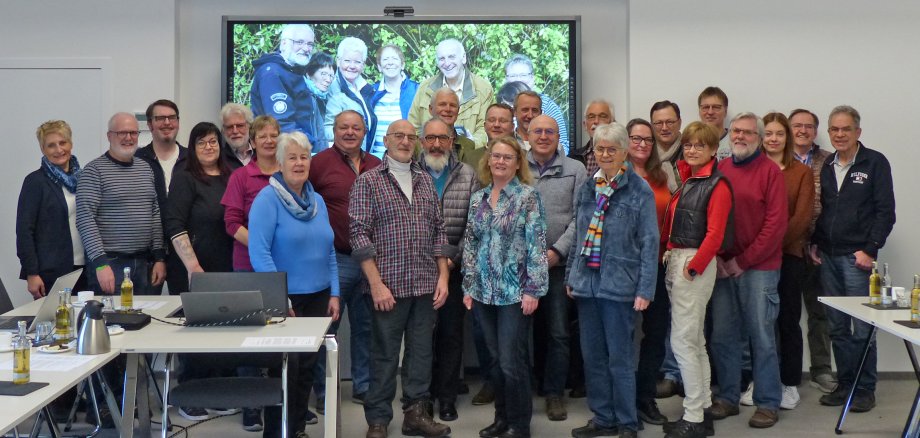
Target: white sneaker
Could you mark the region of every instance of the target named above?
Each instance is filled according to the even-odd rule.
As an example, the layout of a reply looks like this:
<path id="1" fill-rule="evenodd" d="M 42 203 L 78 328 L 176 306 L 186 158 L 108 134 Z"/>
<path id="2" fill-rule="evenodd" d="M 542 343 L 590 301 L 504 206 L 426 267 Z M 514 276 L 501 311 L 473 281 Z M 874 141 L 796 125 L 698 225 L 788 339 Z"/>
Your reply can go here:
<path id="1" fill-rule="evenodd" d="M 740 399 L 740 404 L 746 406 L 754 406 L 753 397 L 753 393 L 754 385 L 752 381 L 749 385 L 745 391 L 741 394 Z"/>
<path id="2" fill-rule="evenodd" d="M 784 384 L 783 388 L 782 397 L 780 405 L 780 408 L 786 410 L 791 410 L 795 408 L 799 405 L 800 401 L 800 396 L 795 386 L 785 386 Z"/>

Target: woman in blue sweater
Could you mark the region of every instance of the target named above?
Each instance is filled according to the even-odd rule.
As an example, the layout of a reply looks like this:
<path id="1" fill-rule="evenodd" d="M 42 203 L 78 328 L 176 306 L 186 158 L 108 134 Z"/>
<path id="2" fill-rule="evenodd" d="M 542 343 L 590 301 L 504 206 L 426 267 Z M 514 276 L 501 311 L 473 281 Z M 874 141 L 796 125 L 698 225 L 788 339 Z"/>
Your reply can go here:
<path id="1" fill-rule="evenodd" d="M 315 193 L 308 179 L 311 155 L 311 144 L 302 132 L 283 133 L 278 139 L 276 156 L 282 170 L 271 177 L 269 183 L 254 200 L 249 216 L 249 256 L 255 272 L 287 272 L 288 292 L 294 314 L 299 317 L 330 317 L 337 321 L 339 314 L 339 285 L 332 231 L 325 203 L 320 195 Z M 297 363 L 288 376 L 291 407 L 291 437 L 304 430 L 307 419 L 307 399 L 313 383 L 312 369 L 316 359 L 316 353 L 298 354 Z M 265 421 L 266 430 L 280 429 L 280 407 L 266 408 Z"/>

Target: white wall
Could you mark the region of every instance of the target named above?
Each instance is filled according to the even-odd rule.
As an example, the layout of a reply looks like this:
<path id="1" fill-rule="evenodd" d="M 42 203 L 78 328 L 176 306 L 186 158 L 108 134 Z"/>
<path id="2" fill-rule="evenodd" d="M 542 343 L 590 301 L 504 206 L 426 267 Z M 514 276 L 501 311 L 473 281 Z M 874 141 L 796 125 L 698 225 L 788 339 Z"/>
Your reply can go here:
<path id="1" fill-rule="evenodd" d="M 913 2 L 866 2 L 858 0 L 773 1 L 769 2 L 645 0 L 630 3 L 630 114 L 647 118 L 652 102 L 668 99 L 679 103 L 685 124 L 698 119 L 696 97 L 708 85 L 718 85 L 729 95 L 729 115 L 746 110 L 761 114 L 774 110 L 787 113 L 797 107 L 809 108 L 821 117 L 818 142 L 831 150 L 826 131 L 827 115 L 834 105 L 849 104 L 861 112 L 864 144 L 885 154 L 892 164 L 898 221 L 879 259 L 890 264 L 894 283 L 911 287 L 913 273 L 920 273 L 916 250 L 920 245 L 920 235 L 911 223 L 919 212 L 915 199 L 920 176 L 915 167 L 920 160 L 920 149 L 916 148 L 912 127 L 916 125 L 915 103 L 920 101 L 920 88 L 915 80 L 920 76 L 920 63 L 916 49 L 920 36 L 916 23 L 920 15 L 920 4 Z M 891 336 L 880 336 L 879 370 L 910 370 L 903 344 Z"/>

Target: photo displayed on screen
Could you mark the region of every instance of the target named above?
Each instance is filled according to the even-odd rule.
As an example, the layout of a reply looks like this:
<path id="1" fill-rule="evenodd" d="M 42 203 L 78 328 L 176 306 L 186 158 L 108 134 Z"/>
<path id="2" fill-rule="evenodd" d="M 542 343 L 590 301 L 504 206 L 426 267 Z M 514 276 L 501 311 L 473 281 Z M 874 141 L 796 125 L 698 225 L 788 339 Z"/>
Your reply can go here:
<path id="1" fill-rule="evenodd" d="M 487 107 L 496 101 L 513 105 L 514 97 L 522 90 L 533 90 L 541 96 L 543 113 L 552 116 L 559 123 L 560 143 L 565 152 L 575 137 L 574 117 L 575 87 L 574 79 L 575 20 L 498 22 L 494 21 L 402 22 L 336 21 L 289 22 L 227 19 L 227 67 L 226 100 L 250 106 L 256 116 L 269 114 L 278 120 L 283 132 L 302 131 L 312 141 L 314 153 L 327 149 L 333 141 L 333 123 L 336 115 L 345 110 L 355 110 L 363 116 L 367 127 L 365 150 L 380 157 L 384 151 L 383 138 L 390 123 L 405 118 L 418 128 L 433 116 L 428 106 L 435 91 L 447 85 L 457 94 L 460 106 L 453 128 L 482 148 L 487 140 L 484 125 Z"/>

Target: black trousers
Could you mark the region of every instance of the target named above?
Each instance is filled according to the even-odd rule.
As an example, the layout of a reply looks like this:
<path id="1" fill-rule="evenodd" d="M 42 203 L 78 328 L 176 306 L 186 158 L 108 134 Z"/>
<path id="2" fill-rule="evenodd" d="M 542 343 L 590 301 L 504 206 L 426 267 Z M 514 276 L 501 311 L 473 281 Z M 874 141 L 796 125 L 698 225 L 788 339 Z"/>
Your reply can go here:
<path id="1" fill-rule="evenodd" d="M 445 303 L 437 312 L 437 320 L 433 338 L 434 342 L 433 346 L 434 352 L 431 388 L 431 396 L 442 402 L 456 402 L 460 379 L 460 372 L 462 364 L 462 355 L 464 344 L 464 319 L 467 311 L 463 305 L 462 277 L 458 267 L 450 273 L 448 286 L 449 294 Z"/>
<path id="2" fill-rule="evenodd" d="M 642 314 L 642 326 L 643 336 L 640 346 L 638 366 L 636 376 L 637 401 L 653 401 L 656 394 L 656 386 L 659 370 L 665 357 L 665 342 L 670 324 L 670 303 L 668 293 L 665 284 L 665 268 L 659 263 L 654 299 Z"/>
<path id="3" fill-rule="evenodd" d="M 783 254 L 778 291 L 780 299 L 778 316 L 776 321 L 778 351 L 780 368 L 780 379 L 784 386 L 796 386 L 801 383 L 803 359 L 803 337 L 801 328 L 799 323 L 802 315 L 802 293 L 806 276 L 806 262 L 804 258 L 787 254 Z"/>

